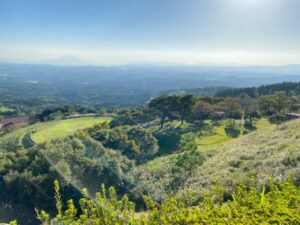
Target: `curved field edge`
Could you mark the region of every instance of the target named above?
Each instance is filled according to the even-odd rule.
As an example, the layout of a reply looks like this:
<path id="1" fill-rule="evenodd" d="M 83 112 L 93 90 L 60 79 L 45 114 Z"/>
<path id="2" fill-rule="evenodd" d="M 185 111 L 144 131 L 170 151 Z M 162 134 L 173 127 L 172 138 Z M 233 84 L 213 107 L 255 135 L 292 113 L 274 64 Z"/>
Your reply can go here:
<path id="1" fill-rule="evenodd" d="M 108 117 L 83 117 L 81 118 L 76 118 L 46 122 L 42 123 L 37 123 L 15 130 L 0 137 L 0 149 L 8 151 L 14 151 L 20 148 L 25 147 L 23 143 L 27 143 L 30 141 L 37 143 L 41 143 L 47 140 L 58 138 L 62 138 L 72 134 L 78 130 L 90 127 L 98 123 L 108 122 L 112 119 Z"/>
<path id="2" fill-rule="evenodd" d="M 0 150 L 7 151 L 15 151 L 24 147 L 23 144 L 23 140 L 24 136 L 25 136 L 32 133 L 33 132 L 42 128 L 46 123 L 37 123 L 35 124 L 29 125 L 25 127 L 19 128 L 0 137 Z"/>
<path id="3" fill-rule="evenodd" d="M 34 132 L 31 136 L 32 140 L 36 143 L 42 143 L 48 140 L 49 140 L 66 137 L 72 134 L 78 130 L 83 129 L 94 126 L 96 124 L 110 121 L 110 117 L 84 117 L 80 118 L 68 119 L 64 120 L 54 121 L 45 125 L 40 129 L 36 132 Z"/>

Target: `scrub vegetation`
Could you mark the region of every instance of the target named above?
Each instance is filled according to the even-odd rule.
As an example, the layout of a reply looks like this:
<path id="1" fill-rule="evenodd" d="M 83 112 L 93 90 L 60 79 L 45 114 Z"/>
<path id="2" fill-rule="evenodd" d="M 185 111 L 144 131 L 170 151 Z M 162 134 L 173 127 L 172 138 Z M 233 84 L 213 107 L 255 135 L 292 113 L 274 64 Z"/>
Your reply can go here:
<path id="1" fill-rule="evenodd" d="M 296 118 L 300 105 L 298 92 L 274 92 L 271 85 L 266 95 L 250 96 L 244 93 L 234 96 L 224 96 L 227 92 L 214 96 L 206 97 L 188 94 L 156 96 L 144 107 L 109 108 L 72 105 L 55 106 L 29 114 L 30 124 L 20 128 L 11 127 L 0 134 L 0 216 L 4 223 L 14 219 L 20 224 L 166 224 L 243 224 L 270 224 L 299 224 L 299 216 L 300 120 Z M 5 215 L 1 215 L 1 211 L 6 211 Z"/>

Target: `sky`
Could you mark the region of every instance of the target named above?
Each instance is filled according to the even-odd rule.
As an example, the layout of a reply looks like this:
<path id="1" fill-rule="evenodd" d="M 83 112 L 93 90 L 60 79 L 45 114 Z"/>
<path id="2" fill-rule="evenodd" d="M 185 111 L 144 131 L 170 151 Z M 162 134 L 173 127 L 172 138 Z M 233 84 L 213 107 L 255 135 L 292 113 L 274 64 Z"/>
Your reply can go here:
<path id="1" fill-rule="evenodd" d="M 110 64 L 155 63 L 199 64 L 271 65 L 300 64 L 300 0 L 294 0 L 0 0 L 0 60 L 39 63 L 52 61 L 61 62 L 67 61 L 88 64 Z"/>

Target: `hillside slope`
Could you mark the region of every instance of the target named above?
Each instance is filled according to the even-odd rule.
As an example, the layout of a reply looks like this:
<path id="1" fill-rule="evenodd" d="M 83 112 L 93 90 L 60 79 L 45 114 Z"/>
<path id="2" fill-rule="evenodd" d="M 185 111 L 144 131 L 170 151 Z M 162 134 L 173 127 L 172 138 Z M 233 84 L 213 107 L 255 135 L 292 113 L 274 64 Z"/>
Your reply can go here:
<path id="1" fill-rule="evenodd" d="M 75 133 L 76 131 L 90 127 L 97 124 L 112 120 L 108 117 L 80 117 L 69 119 L 57 120 L 45 122 L 41 122 L 29 125 L 12 131 L 6 134 L 0 136 L 0 150 L 5 151 L 15 151 L 31 147 L 35 143 L 41 143 L 55 139 L 60 138 L 64 138 Z"/>
<path id="2" fill-rule="evenodd" d="M 35 218 L 34 207 L 42 208 L 55 206 L 48 201 L 53 195 L 52 184 L 56 178 L 61 182 L 64 196 L 78 196 L 78 190 L 87 187 L 92 194 L 101 183 L 115 186 L 118 194 L 126 194 L 137 203 L 138 208 L 142 208 L 141 197 L 148 193 L 157 201 L 163 200 L 166 194 L 182 193 L 184 189 L 188 188 L 197 196 L 213 187 L 218 180 L 224 188 L 227 196 L 234 192 L 237 184 L 251 181 L 251 177 L 255 177 L 258 186 L 266 184 L 270 175 L 277 181 L 288 179 L 288 175 L 293 175 L 297 185 L 300 185 L 300 120 L 294 120 L 278 127 L 270 125 L 234 139 L 230 139 L 225 142 L 203 150 L 203 145 L 192 149 L 188 146 L 163 156 L 159 155 L 144 163 L 139 164 L 127 157 L 117 150 L 105 148 L 102 143 L 90 136 L 85 132 L 78 132 L 65 138 L 55 139 L 27 148 L 23 147 L 25 136 L 31 133 L 34 128 L 43 132 L 44 125 L 37 124 L 22 128 L 4 136 L 0 140 L 0 149 L 7 150 L 0 153 L 0 180 L 3 184 L 0 198 L 0 212 L 7 214 L 6 208 L 1 209 L 1 205 L 12 207 L 11 216 L 7 220 L 17 217 L 13 214 L 20 207 L 13 207 L 11 198 L 16 202 L 26 202 L 25 210 L 32 209 L 31 213 L 23 212 L 28 214 L 28 218 L 21 215 L 18 219 L 29 220 Z M 187 129 L 188 135 L 196 131 Z M 184 127 L 178 130 L 186 131 Z"/>
<path id="3" fill-rule="evenodd" d="M 208 190 L 217 181 L 221 183 L 229 193 L 236 187 L 236 184 L 251 181 L 251 177 L 255 177 L 258 186 L 267 183 L 269 177 L 273 177 L 277 181 L 284 180 L 291 174 L 298 184 L 300 181 L 300 120 L 294 120 L 280 126 L 279 127 L 273 126 L 263 129 L 259 129 L 249 134 L 223 143 L 217 146 L 214 150 L 203 153 L 200 148 L 199 152 L 191 151 L 187 151 L 180 153 L 157 158 L 139 167 L 136 176 L 139 180 L 138 186 L 144 186 L 148 187 L 148 191 L 155 197 L 159 197 L 166 193 L 183 190 L 187 188 L 196 193 L 202 193 Z M 204 153 L 203 157 L 198 155 Z"/>
<path id="4" fill-rule="evenodd" d="M 187 179 L 185 186 L 195 191 L 205 188 L 217 180 L 226 187 L 233 187 L 238 183 L 245 181 L 247 182 L 251 177 L 255 177 L 258 182 L 258 185 L 265 184 L 271 175 L 277 181 L 287 178 L 291 174 L 298 183 L 300 182 L 300 120 L 294 120 L 282 125 L 278 127 L 274 126 L 270 128 L 249 134 L 238 139 L 227 143 L 219 147 L 218 153 L 213 156 L 204 162 L 202 166 L 195 171 L 194 174 Z"/>

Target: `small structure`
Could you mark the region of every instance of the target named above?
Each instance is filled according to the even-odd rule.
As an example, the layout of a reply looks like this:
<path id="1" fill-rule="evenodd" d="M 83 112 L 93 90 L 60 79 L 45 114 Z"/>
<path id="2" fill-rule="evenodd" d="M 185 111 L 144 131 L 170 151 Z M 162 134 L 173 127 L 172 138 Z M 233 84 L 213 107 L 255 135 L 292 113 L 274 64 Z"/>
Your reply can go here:
<path id="1" fill-rule="evenodd" d="M 300 119 L 300 114 L 294 113 L 285 113 L 285 115 L 288 120 L 299 119 Z"/>
<path id="2" fill-rule="evenodd" d="M 0 121 L 0 130 L 5 127 L 10 126 L 17 127 L 21 127 L 27 125 L 29 122 L 29 118 L 26 116 L 20 116 L 18 117 L 9 117 L 5 118 Z"/>

